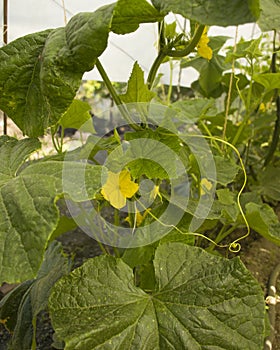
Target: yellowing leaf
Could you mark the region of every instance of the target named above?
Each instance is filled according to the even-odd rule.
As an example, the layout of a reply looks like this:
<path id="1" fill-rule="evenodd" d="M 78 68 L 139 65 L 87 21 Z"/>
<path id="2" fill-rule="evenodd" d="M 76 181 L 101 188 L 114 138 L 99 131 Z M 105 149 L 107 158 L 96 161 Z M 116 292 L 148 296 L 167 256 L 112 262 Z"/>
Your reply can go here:
<path id="1" fill-rule="evenodd" d="M 138 191 L 139 185 L 131 181 L 131 177 L 129 171 L 124 170 L 118 173 L 108 172 L 108 177 L 106 182 L 102 188 L 101 193 L 105 199 L 109 201 L 112 206 L 118 209 L 123 208 L 126 204 L 126 198 L 130 198 Z"/>
<path id="2" fill-rule="evenodd" d="M 204 195 L 209 192 L 212 188 L 212 183 L 205 178 L 202 178 L 200 184 L 200 195 Z"/>
<path id="3" fill-rule="evenodd" d="M 197 45 L 198 53 L 200 56 L 209 60 L 213 59 L 212 58 L 213 53 L 211 48 L 208 45 L 208 44 L 210 40 L 207 35 L 207 29 L 205 28 L 201 37 Z"/>

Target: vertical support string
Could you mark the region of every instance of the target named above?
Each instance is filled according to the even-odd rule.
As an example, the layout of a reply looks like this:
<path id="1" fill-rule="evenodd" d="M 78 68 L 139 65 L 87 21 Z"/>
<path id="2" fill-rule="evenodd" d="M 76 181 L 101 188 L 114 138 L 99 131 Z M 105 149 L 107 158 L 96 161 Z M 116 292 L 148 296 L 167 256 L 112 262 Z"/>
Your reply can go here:
<path id="1" fill-rule="evenodd" d="M 8 0 L 3 0 L 3 42 L 5 46 L 8 42 Z M 3 134 L 6 135 L 7 135 L 7 117 L 6 113 L 3 113 Z"/>

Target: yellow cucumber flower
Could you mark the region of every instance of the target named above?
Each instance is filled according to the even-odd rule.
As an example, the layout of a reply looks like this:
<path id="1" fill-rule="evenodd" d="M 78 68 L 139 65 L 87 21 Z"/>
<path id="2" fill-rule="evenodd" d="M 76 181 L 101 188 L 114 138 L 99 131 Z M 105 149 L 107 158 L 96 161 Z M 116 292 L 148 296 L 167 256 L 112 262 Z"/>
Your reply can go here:
<path id="1" fill-rule="evenodd" d="M 202 178 L 200 184 L 200 194 L 201 196 L 207 194 L 205 193 L 209 193 L 213 186 L 212 183 L 205 178 Z"/>
<path id="2" fill-rule="evenodd" d="M 108 177 L 106 182 L 101 189 L 101 193 L 106 200 L 109 201 L 112 206 L 118 209 L 120 209 L 126 205 L 126 198 L 130 198 L 138 191 L 139 185 L 133 182 L 131 178 L 130 174 L 128 170 L 124 170 L 118 173 L 115 173 L 108 171 Z"/>
<path id="3" fill-rule="evenodd" d="M 200 56 L 209 60 L 213 59 L 212 58 L 213 53 L 211 48 L 208 45 L 208 44 L 210 40 L 207 35 L 207 31 L 206 27 L 205 27 L 202 35 L 197 45 L 198 53 Z"/>

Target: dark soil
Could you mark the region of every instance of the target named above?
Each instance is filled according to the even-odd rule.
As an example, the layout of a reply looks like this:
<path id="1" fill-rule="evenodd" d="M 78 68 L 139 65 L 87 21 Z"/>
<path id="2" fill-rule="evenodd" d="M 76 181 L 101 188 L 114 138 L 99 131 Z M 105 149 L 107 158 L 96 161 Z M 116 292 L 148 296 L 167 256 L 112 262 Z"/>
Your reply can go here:
<path id="1" fill-rule="evenodd" d="M 242 248 L 240 255 L 243 262 L 260 284 L 264 292 L 264 298 L 266 297 L 269 277 L 273 269 L 280 260 L 280 248 L 257 235 L 253 235 Z M 74 263 L 74 267 L 78 267 L 87 259 L 101 254 L 101 251 L 97 242 L 89 237 L 81 231 L 77 229 L 62 236 L 61 241 L 66 252 L 70 254 L 75 254 Z M 53 336 L 53 331 L 47 312 L 44 312 L 39 315 L 38 321 L 37 340 L 37 350 L 52 350 Z M 273 346 L 273 350 L 280 350 L 280 304 L 277 304 L 277 310 L 276 329 L 275 338 Z M 7 344 L 10 337 L 2 324 L 0 324 L 0 350 L 8 350 L 8 346 Z M 277 290 L 280 291 L 280 277 L 278 280 Z"/>

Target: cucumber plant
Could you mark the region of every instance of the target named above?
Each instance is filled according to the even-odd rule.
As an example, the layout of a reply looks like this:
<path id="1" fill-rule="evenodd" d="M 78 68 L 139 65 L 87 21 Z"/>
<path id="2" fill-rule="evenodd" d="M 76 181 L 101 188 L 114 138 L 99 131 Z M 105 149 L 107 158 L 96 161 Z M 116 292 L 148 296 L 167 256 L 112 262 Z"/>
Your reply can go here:
<path id="1" fill-rule="evenodd" d="M 21 37 L 0 49 L 0 107 L 17 125 L 27 137 L 22 140 L 3 135 L 0 139 L 1 164 L 0 197 L 1 216 L 0 237 L 1 282 L 20 284 L 0 301 L 0 319 L 13 334 L 10 346 L 14 349 L 36 349 L 36 319 L 42 309 L 48 309 L 55 334 L 55 347 L 69 349 L 262 349 L 267 330 L 265 304 L 261 288 L 237 256 L 229 259 L 223 256 L 237 254 L 251 229 L 280 245 L 280 224 L 272 205 L 280 199 L 277 176 L 279 169 L 278 127 L 280 75 L 277 71 L 277 36 L 274 37 L 273 65 L 265 65 L 261 38 L 248 41 L 241 40 L 223 56 L 220 52 L 227 38 L 223 36 L 208 37 L 207 30 L 211 25 L 226 26 L 257 22 L 264 32 L 279 29 L 279 5 L 272 1 L 197 1 L 151 0 L 119 0 L 96 11 L 76 14 L 65 27 L 47 30 Z M 123 35 L 136 31 L 142 23 L 158 23 L 158 53 L 145 81 L 141 67 L 135 62 L 125 93 L 118 94 L 99 58 L 106 49 L 110 32 Z M 92 128 L 88 104 L 76 98 L 83 74 L 96 66 L 115 103 L 113 118 L 116 124 L 112 134 L 100 136 Z M 179 61 L 182 71 L 191 65 L 199 72 L 199 78 L 191 85 L 195 96 L 171 102 L 172 88 L 165 100 L 157 89 L 158 68 L 167 61 Z M 56 239 L 74 223 L 99 242 L 104 254 L 90 259 L 74 271 Z M 80 148 L 66 152 L 63 148 L 63 130 L 69 126 L 93 133 Z M 37 138 L 48 130 L 52 133 L 56 155 L 34 160 L 29 156 L 41 146 Z M 190 32 L 177 32 L 176 23 L 166 24 L 165 17 L 171 12 L 182 16 L 190 22 Z M 59 211 L 58 200 L 64 200 L 73 218 L 66 217 Z M 107 158 L 103 164 L 98 159 L 99 150 L 107 153 Z M 58 126 L 62 128 L 62 138 L 56 138 Z M 118 131 L 118 126 L 125 130 L 122 136 Z M 109 209 L 112 215 L 108 218 L 104 213 Z M 114 250 L 105 249 L 109 244 Z M 267 181 L 274 175 L 275 181 Z"/>

